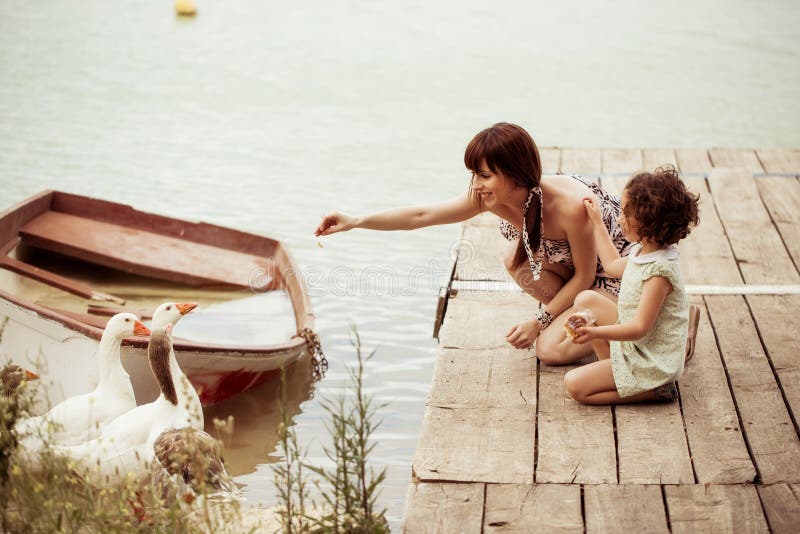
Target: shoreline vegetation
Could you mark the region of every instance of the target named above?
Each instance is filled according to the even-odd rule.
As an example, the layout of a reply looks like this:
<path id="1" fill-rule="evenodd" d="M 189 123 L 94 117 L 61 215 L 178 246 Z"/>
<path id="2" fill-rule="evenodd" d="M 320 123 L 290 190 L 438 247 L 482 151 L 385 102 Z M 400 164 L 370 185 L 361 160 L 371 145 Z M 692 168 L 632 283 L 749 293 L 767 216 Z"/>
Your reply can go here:
<path id="1" fill-rule="evenodd" d="M 292 418 L 286 407 L 286 373 L 281 371 L 281 418 L 277 448 L 283 459 L 274 466 L 277 505 L 271 508 L 249 507 L 236 498 L 220 498 L 202 476 L 209 463 L 197 444 L 191 445 L 177 457 L 170 457 L 171 462 L 188 466 L 188 472 L 199 482 L 190 492 L 180 480 L 154 476 L 149 472 L 131 474 L 113 483 L 96 485 L 82 476 L 72 461 L 57 452 L 49 436 L 42 436 L 45 446 L 40 452 L 30 455 L 21 450 L 14 427 L 16 421 L 34 412 L 38 383 L 24 381 L 13 391 L 0 394 L 0 529 L 5 533 L 30 532 L 154 532 L 173 533 L 215 532 L 226 533 L 252 532 L 323 533 L 350 532 L 389 532 L 384 509 L 377 509 L 379 486 L 385 478 L 385 469 L 376 473 L 367 463 L 375 445 L 370 438 L 381 423 L 375 421 L 378 408 L 363 390 L 364 366 L 373 355 L 362 356 L 361 341 L 356 328 L 352 326 L 351 337 L 358 363 L 350 369 L 350 383 L 333 399 L 323 399 L 323 405 L 329 417 L 327 427 L 331 443 L 323 448 L 331 467 L 314 466 L 306 460 L 307 448 L 300 447 Z M 231 416 L 225 421 L 214 419 L 217 446 L 224 453 L 233 431 L 234 421 Z M 0 338 L 5 329 L 0 324 Z M 9 355 L 1 355 L 5 363 Z"/>

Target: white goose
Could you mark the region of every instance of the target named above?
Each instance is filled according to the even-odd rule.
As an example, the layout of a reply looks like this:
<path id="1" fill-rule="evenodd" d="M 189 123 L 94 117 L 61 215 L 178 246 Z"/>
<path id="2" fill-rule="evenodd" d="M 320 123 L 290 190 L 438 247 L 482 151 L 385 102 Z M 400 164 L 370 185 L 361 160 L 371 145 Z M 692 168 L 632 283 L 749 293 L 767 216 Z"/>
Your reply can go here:
<path id="1" fill-rule="evenodd" d="M 177 362 L 172 345 L 172 323 L 163 328 L 153 329 L 148 347 L 148 357 L 152 372 L 162 392 L 155 401 L 139 406 L 117 418 L 103 430 L 100 437 L 77 446 L 58 449 L 84 466 L 83 473 L 101 484 L 113 482 L 130 474 L 142 475 L 153 461 L 155 440 L 166 430 L 196 425 L 196 419 L 186 406 L 191 404 L 189 392 L 179 387 L 174 378 L 183 375 Z"/>
<path id="2" fill-rule="evenodd" d="M 121 313 L 112 317 L 107 324 L 100 341 L 97 354 L 99 371 L 97 387 L 89 393 L 68 398 L 55 406 L 43 415 L 19 420 L 15 426 L 22 450 L 32 453 L 41 449 L 46 442 L 61 445 L 74 445 L 85 441 L 98 433 L 100 427 L 120 415 L 134 408 L 136 404 L 130 377 L 123 367 L 120 358 L 120 349 L 123 339 L 134 335 L 143 336 L 150 333 L 146 326 L 132 313 Z"/>

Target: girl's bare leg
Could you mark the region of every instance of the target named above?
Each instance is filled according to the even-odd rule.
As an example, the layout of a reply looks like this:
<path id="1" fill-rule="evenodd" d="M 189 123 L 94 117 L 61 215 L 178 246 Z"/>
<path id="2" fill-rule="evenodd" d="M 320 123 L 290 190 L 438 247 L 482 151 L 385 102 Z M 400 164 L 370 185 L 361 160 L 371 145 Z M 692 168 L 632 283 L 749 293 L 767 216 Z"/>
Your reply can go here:
<path id="1" fill-rule="evenodd" d="M 537 356 L 540 361 L 549 365 L 565 365 L 581 359 L 593 353 L 594 347 L 590 344 L 574 344 L 567 338 L 563 328 L 564 323 L 569 316 L 576 311 L 591 310 L 595 317 L 598 325 L 614 324 L 617 320 L 617 302 L 616 297 L 602 289 L 584 290 L 576 297 L 575 304 L 557 317 L 550 326 L 540 333 L 536 345 Z"/>
<path id="2" fill-rule="evenodd" d="M 626 397 L 620 397 L 615 384 L 610 359 L 603 359 L 571 370 L 566 373 L 564 381 L 567 391 L 573 399 L 584 404 L 599 405 L 634 403 L 655 400 L 655 394 L 653 390 Z"/>

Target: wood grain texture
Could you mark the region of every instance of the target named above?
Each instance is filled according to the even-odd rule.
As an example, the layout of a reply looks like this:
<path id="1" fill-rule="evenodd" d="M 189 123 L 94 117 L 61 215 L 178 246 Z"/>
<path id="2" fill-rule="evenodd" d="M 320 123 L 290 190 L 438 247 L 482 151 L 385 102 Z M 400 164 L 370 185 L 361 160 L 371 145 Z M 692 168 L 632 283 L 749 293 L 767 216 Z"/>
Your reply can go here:
<path id="1" fill-rule="evenodd" d="M 800 174 L 800 149 L 796 148 L 792 149 L 757 149 L 756 153 L 762 165 L 767 173 L 789 173 Z"/>
<path id="2" fill-rule="evenodd" d="M 665 490 L 669 515 L 673 534 L 692 533 L 740 533 L 744 534 L 768 532 L 768 528 L 755 487 L 751 485 L 687 485 L 683 486 L 666 486 Z"/>
<path id="3" fill-rule="evenodd" d="M 643 158 L 641 149 L 633 149 L 607 148 L 602 150 L 602 174 L 623 174 L 626 178 L 635 172 L 643 170 Z"/>
<path id="4" fill-rule="evenodd" d="M 710 187 L 722 222 L 745 281 L 750 284 L 793 284 L 800 283 L 800 278 L 780 237 L 762 203 L 751 172 L 739 170 L 715 170 L 709 176 Z"/>
<path id="5" fill-rule="evenodd" d="M 706 296 L 708 309 L 728 373 L 745 434 L 762 481 L 766 484 L 782 482 L 800 482 L 800 444 L 779 388 L 763 350 L 744 298 L 737 296 Z"/>
<path id="6" fill-rule="evenodd" d="M 800 485 L 777 484 L 768 486 L 758 486 L 757 488 L 768 523 L 773 534 L 796 534 L 800 525 Z"/>
<path id="7" fill-rule="evenodd" d="M 443 408 L 427 406 L 412 466 L 413 473 L 420 481 L 449 481 L 515 483 L 533 483 L 535 432 L 535 407 L 519 408 Z"/>
<path id="8" fill-rule="evenodd" d="M 680 168 L 675 150 L 671 148 L 651 148 L 642 150 L 643 156 L 644 169 L 650 172 L 663 165 L 673 165 L 680 173 Z"/>
<path id="9" fill-rule="evenodd" d="M 536 357 L 529 351 L 509 348 L 477 350 L 451 349 L 441 349 L 437 355 L 432 386 L 428 404 L 437 407 L 466 408 L 536 407 Z"/>
<path id="10" fill-rule="evenodd" d="M 542 174 L 556 174 L 560 169 L 561 149 L 556 147 L 546 147 L 544 148 L 539 148 L 539 151 L 542 169 Z"/>
<path id="11" fill-rule="evenodd" d="M 611 408 L 603 406 L 590 406 L 578 403 L 568 396 L 564 384 L 564 376 L 568 370 L 576 366 L 552 367 L 540 363 L 538 419 L 538 461 L 536 471 L 536 483 L 582 483 L 597 484 L 617 482 L 614 436 Z"/>
<path id="12" fill-rule="evenodd" d="M 698 484 L 724 484 L 753 482 L 756 472 L 746 447 L 739 424 L 738 415 L 728 386 L 727 379 L 705 305 L 702 297 L 693 297 L 693 303 L 701 307 L 701 317 L 696 340 L 695 356 L 687 365 L 679 386 L 686 433 Z"/>
<path id="13" fill-rule="evenodd" d="M 800 328 L 800 295 L 770 296 L 766 295 L 754 296 L 746 297 L 749 304 L 765 347 L 782 386 L 786 400 L 796 423 L 800 418 L 800 338 L 796 335 Z"/>
<path id="14" fill-rule="evenodd" d="M 581 512 L 581 497 L 579 485 L 555 485 L 549 484 L 527 485 L 503 485 L 487 484 L 486 489 L 486 506 L 483 533 L 527 533 L 533 530 L 540 532 L 567 532 L 579 534 L 583 532 L 583 520 Z"/>
<path id="15" fill-rule="evenodd" d="M 796 266 L 800 266 L 800 182 L 797 178 L 773 177 L 763 177 L 756 180 L 757 187 L 768 212 Z"/>
<path id="16" fill-rule="evenodd" d="M 762 173 L 764 170 L 754 150 L 741 148 L 711 148 L 708 152 L 711 161 L 714 167 L 733 168 L 743 169 L 752 173 Z"/>
<path id="17" fill-rule="evenodd" d="M 584 174 L 594 175 L 602 173 L 602 153 L 601 149 L 563 148 L 561 154 L 561 165 L 560 170 L 566 174 Z"/>
<path id="18" fill-rule="evenodd" d="M 683 420 L 678 402 L 661 404 L 620 405 L 615 407 L 617 430 L 617 450 L 619 461 L 619 484 L 694 484 L 694 477 L 683 425 Z"/>
<path id="19" fill-rule="evenodd" d="M 484 499 L 484 484 L 432 483 L 410 484 L 407 494 L 402 532 L 406 534 L 438 534 L 444 532 L 452 532 L 480 534 Z"/>
<path id="20" fill-rule="evenodd" d="M 622 532 L 651 533 L 669 533 L 660 486 L 654 485 L 587 485 L 584 489 L 584 502 L 586 521 L 586 532 L 590 534 L 612 534 Z"/>
<path id="21" fill-rule="evenodd" d="M 510 243 L 500 234 L 499 225 L 500 220 L 497 216 L 483 217 L 472 224 L 464 224 L 459 239 L 453 246 L 451 254 L 456 253 L 458 258 L 456 265 L 455 279 L 462 280 L 492 280 L 513 281 L 503 264 L 502 258 Z"/>
<path id="22" fill-rule="evenodd" d="M 678 161 L 680 173 L 685 175 L 692 174 L 704 174 L 710 171 L 713 167 L 709 158 L 707 149 L 675 149 L 676 157 Z"/>
<path id="23" fill-rule="evenodd" d="M 514 325 L 530 319 L 538 308 L 538 302 L 531 297 L 520 292 L 461 291 L 455 296 L 450 298 L 446 316 L 440 331 L 440 346 L 446 348 L 480 349 L 509 347 L 504 334 Z"/>

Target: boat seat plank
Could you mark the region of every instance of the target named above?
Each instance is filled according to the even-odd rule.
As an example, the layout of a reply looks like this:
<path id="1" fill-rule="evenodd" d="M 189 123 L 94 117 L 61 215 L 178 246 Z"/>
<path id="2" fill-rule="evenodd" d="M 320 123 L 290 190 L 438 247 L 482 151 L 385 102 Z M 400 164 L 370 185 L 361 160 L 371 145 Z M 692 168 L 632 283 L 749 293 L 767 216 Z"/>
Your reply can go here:
<path id="1" fill-rule="evenodd" d="M 139 275 L 194 285 L 223 285 L 247 287 L 253 273 L 265 272 L 268 267 L 268 260 L 252 255 L 218 247 L 184 240 L 155 233 L 49 210 L 20 228 L 20 234 L 27 244 Z"/>

